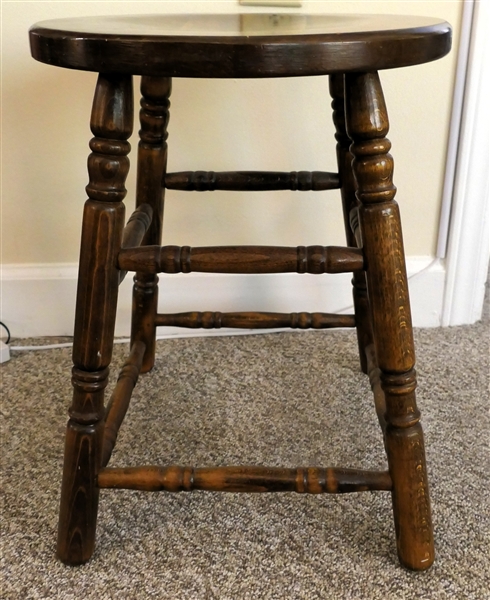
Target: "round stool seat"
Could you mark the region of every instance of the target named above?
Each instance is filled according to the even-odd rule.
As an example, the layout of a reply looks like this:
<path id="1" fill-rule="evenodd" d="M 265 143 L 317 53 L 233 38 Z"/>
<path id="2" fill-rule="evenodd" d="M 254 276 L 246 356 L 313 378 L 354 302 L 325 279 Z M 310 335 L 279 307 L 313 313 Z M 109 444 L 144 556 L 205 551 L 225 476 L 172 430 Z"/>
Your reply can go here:
<path id="1" fill-rule="evenodd" d="M 143 15 L 58 19 L 38 23 L 30 29 L 31 53 L 36 60 L 56 66 L 82 70 L 140 75 L 219 78 L 247 78 L 319 75 L 340 72 L 383 70 L 428 62 L 448 54 L 451 44 L 451 30 L 448 23 L 435 18 L 385 15 L 344 15 L 256 14 L 251 13 L 211 15 Z"/>

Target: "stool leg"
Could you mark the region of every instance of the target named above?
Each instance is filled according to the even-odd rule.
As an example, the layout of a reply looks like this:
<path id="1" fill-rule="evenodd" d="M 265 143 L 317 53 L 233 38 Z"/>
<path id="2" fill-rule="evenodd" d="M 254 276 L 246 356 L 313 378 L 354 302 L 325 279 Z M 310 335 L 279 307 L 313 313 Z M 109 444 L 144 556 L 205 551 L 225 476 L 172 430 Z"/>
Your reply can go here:
<path id="1" fill-rule="evenodd" d="M 73 379 L 74 393 L 67 427 L 57 549 L 57 555 L 64 563 L 77 564 L 85 562 L 91 557 L 94 548 L 98 501 L 98 490 L 96 479 L 100 465 L 102 439 L 104 427 L 104 389 L 107 384 L 113 344 L 119 275 L 116 265 L 116 258 L 120 248 L 124 223 L 124 206 L 122 202 L 126 192 L 124 183 L 129 167 L 128 153 L 131 147 L 127 141 L 131 133 L 133 117 L 131 76 L 106 76 L 101 74 L 98 79 L 91 116 L 91 129 L 95 137 L 89 142 L 92 152 L 88 161 L 90 181 L 86 189 L 89 197 L 85 205 L 83 218 L 73 353 Z"/>
<path id="2" fill-rule="evenodd" d="M 141 126 L 138 155 L 137 206 L 147 202 L 153 209 L 153 220 L 142 244 L 159 245 L 161 241 L 164 200 L 164 177 L 166 172 L 167 154 L 167 127 L 169 119 L 169 98 L 171 91 L 171 78 L 142 76 L 141 91 L 142 95 L 140 117 Z M 155 318 L 158 308 L 158 276 L 141 273 L 136 273 L 134 280 L 133 295 L 133 308 L 131 334 L 132 344 L 136 341 L 144 341 L 146 348 L 141 372 L 148 372 L 154 366 L 156 333 Z"/>
<path id="3" fill-rule="evenodd" d="M 409 568 L 417 570 L 427 569 L 434 560 L 433 539 L 423 437 L 415 396 L 414 350 L 407 281 L 399 212 L 394 197 L 396 190 L 392 182 L 393 160 L 389 153 L 391 145 L 386 136 L 389 125 L 382 90 L 377 73 L 352 73 L 345 75 L 347 130 L 352 141 L 353 167 L 358 186 L 357 197 L 361 204 L 359 212 L 360 225 L 367 268 L 366 272 L 369 300 L 371 308 L 375 350 L 386 403 L 386 423 L 385 442 L 393 485 L 392 494 L 398 553 L 401 563 Z"/>
<path id="4" fill-rule="evenodd" d="M 344 97 L 344 75 L 342 73 L 330 75 L 329 80 L 330 94 L 332 98 L 333 120 L 336 131 L 335 137 L 337 141 L 337 159 L 340 182 L 346 240 L 349 247 L 354 247 L 358 246 L 351 224 L 352 215 L 357 212 L 358 202 L 356 195 L 357 186 L 352 168 L 352 161 L 353 157 L 350 151 L 351 141 L 346 132 Z M 366 348 L 373 343 L 370 313 L 367 294 L 366 279 L 364 271 L 354 271 L 352 282 L 357 334 L 361 369 L 364 373 L 368 372 L 366 353 Z"/>

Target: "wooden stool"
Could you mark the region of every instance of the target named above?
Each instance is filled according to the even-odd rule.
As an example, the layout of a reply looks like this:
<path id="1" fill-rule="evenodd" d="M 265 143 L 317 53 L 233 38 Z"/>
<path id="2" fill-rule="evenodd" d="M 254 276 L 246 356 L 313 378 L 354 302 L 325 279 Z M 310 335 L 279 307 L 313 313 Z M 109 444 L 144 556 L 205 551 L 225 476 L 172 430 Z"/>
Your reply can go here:
<path id="1" fill-rule="evenodd" d="M 393 182 L 387 112 L 377 71 L 433 61 L 445 55 L 451 47 L 451 31 L 447 22 L 417 17 L 334 15 L 243 15 L 225 15 L 100 17 L 55 20 L 36 24 L 29 33 L 33 58 L 55 66 L 99 72 L 91 118 L 88 197 L 84 210 L 73 353 L 73 397 L 67 429 L 57 552 L 60 560 L 73 565 L 88 561 L 94 550 L 99 488 L 178 491 L 203 490 L 241 492 L 341 493 L 383 489 L 392 493 L 398 553 L 401 563 L 411 569 L 426 570 L 434 560 L 433 540 L 423 438 L 415 396 L 414 348 L 400 220 Z M 181 466 L 113 468 L 107 466 L 139 372 L 148 372 L 154 364 L 156 326 L 278 328 L 282 327 L 317 328 L 356 326 L 362 370 L 370 375 L 379 422 L 383 428 L 389 471 L 376 472 L 341 468 L 298 468 L 242 467 L 194 468 Z M 166 173 L 168 120 L 171 77 L 230 78 L 296 77 L 329 74 L 337 144 L 338 172 L 194 172 Z M 217 247 L 160 246 L 164 188 L 183 190 L 341 190 L 347 238 L 347 248 L 315 246 L 303 247 L 239 246 Z M 192 271 L 231 273 L 353 273 L 355 315 L 195 312 L 175 314 L 157 314 L 158 272 L 175 273 Z M 107 407 L 103 405 L 112 353 L 118 288 L 127 271 L 135 271 L 131 350 Z M 125 178 L 128 172 L 129 137 L 133 127 L 132 75 L 142 75 L 141 128 L 138 156 L 137 209 L 124 225 Z"/>

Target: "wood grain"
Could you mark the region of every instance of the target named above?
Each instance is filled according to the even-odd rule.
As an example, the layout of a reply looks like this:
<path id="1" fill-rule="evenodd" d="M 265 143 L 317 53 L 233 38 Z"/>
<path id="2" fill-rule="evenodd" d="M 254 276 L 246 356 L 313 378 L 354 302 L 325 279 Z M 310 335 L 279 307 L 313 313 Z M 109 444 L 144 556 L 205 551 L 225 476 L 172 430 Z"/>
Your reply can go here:
<path id="1" fill-rule="evenodd" d="M 209 247 L 147 246 L 131 249 L 122 249 L 118 257 L 118 265 L 121 270 L 132 271 L 141 271 L 147 273 L 181 273 L 200 272 L 223 273 L 280 273 L 291 272 L 317 274 L 350 272 L 363 268 L 363 251 L 355 248 L 312 246 L 285 247 L 271 246 L 227 246 Z"/>
<path id="2" fill-rule="evenodd" d="M 152 221 L 153 212 L 152 207 L 148 204 L 141 204 L 133 213 L 127 223 L 123 231 L 121 247 L 123 248 L 139 246 L 149 228 Z M 120 271 L 119 278 L 119 283 L 122 283 L 128 271 Z"/>
<path id="3" fill-rule="evenodd" d="M 291 468 L 244 466 L 237 466 L 206 468 L 199 468 L 172 466 L 167 467 L 146 466 L 127 468 L 105 468 L 98 474 L 98 487 L 103 488 L 132 489 L 136 490 L 177 492 L 199 490 L 240 493 L 291 492 L 315 494 L 326 493 L 346 493 L 373 490 L 391 491 L 391 479 L 388 471 L 369 471 L 352 469 L 307 467 L 303 468 Z"/>
<path id="4" fill-rule="evenodd" d="M 88 561 L 94 549 L 99 488 L 180 491 L 194 489 L 233 492 L 343 493 L 384 489 L 392 494 L 398 554 L 402 565 L 415 570 L 427 569 L 435 559 L 423 437 L 415 395 L 416 382 L 414 349 L 400 216 L 395 196 L 388 117 L 377 71 L 427 62 L 448 54 L 451 43 L 450 25 L 434 19 L 390 16 L 330 15 L 288 15 L 162 15 L 86 18 L 45 22 L 32 27 L 29 35 L 33 58 L 51 65 L 99 72 L 91 119 L 88 196 L 83 217 L 73 352 L 73 398 L 67 427 L 57 551 L 61 560 L 71 565 Z M 207 468 L 142 466 L 123 469 L 102 468 L 109 460 L 139 375 L 154 365 L 156 326 L 167 325 L 195 328 L 244 327 L 326 328 L 356 325 L 361 366 L 369 374 L 388 459 L 389 472 L 338 468 L 218 467 Z M 236 172 L 186 171 L 166 174 L 171 77 L 254 78 L 329 74 L 339 173 L 240 171 Z M 234 190 L 322 190 L 340 187 L 347 247 L 309 246 L 229 246 L 217 247 L 161 246 L 165 187 L 191 191 Z M 352 273 L 355 316 L 320 313 L 210 312 L 157 314 L 158 273 L 187 273 L 192 271 L 234 273 Z M 127 270 L 135 271 L 130 354 L 105 412 L 104 401 L 111 360 L 119 280 Z M 125 181 L 129 167 L 129 140 L 133 124 L 132 75 L 142 75 L 136 210 L 124 228 Z M 281 24 L 294 22 L 301 28 L 281 30 Z"/>
<path id="5" fill-rule="evenodd" d="M 132 347 L 130 354 L 123 366 L 119 374 L 117 382 L 105 412 L 105 421 L 102 447 L 101 466 L 105 467 L 109 461 L 116 442 L 118 433 L 123 421 L 129 406 L 133 390 L 138 380 L 142 365 L 145 348 L 143 342 L 135 342 Z"/>
<path id="6" fill-rule="evenodd" d="M 357 215 L 359 202 L 356 195 L 357 185 L 352 166 L 353 156 L 350 151 L 351 141 L 346 130 L 345 107 L 344 74 L 335 74 L 329 76 L 329 88 L 332 99 L 333 120 L 335 128 L 336 150 L 341 192 L 344 223 L 347 245 L 353 247 L 357 246 L 362 248 L 362 239 L 356 235 L 356 230 L 352 227 L 351 218 L 353 214 Z M 366 357 L 366 348 L 373 343 L 372 328 L 365 272 L 359 269 L 353 272 L 353 296 L 356 319 L 356 325 L 360 362 L 361 369 L 365 373 L 369 372 Z"/>
<path id="7" fill-rule="evenodd" d="M 209 312 L 190 312 L 171 314 L 157 314 L 155 321 L 157 326 L 176 326 L 180 327 L 212 329 L 224 327 L 229 328 L 249 328 L 253 329 L 274 328 L 280 328 L 284 327 L 296 329 L 319 329 L 341 327 L 355 327 L 355 315 L 347 315 L 320 313 L 309 313 L 305 312 L 297 313 L 240 312 L 230 313 Z"/>
<path id="8" fill-rule="evenodd" d="M 352 141 L 351 150 L 357 185 L 357 197 L 360 203 L 359 224 L 367 268 L 366 275 L 374 338 L 374 348 L 380 385 L 385 397 L 385 443 L 393 486 L 392 494 L 398 554 L 402 564 L 411 569 L 422 570 L 429 568 L 435 558 L 422 429 L 419 420 L 420 415 L 415 400 L 416 377 L 414 369 L 415 359 L 407 280 L 399 210 L 394 198 L 396 189 L 392 182 L 393 160 L 389 152 L 391 145 L 386 137 L 389 128 L 388 117 L 378 74 L 374 73 L 345 75 L 347 131 Z"/>
<path id="9" fill-rule="evenodd" d="M 66 564 L 79 564 L 88 561 L 94 550 L 98 500 L 98 489 L 95 485 L 97 472 L 100 466 L 104 423 L 104 390 L 107 384 L 113 343 L 119 275 L 116 265 L 116 257 L 121 245 L 124 220 L 124 206 L 121 202 L 125 194 L 124 182 L 129 166 L 126 155 L 129 150 L 128 138 L 132 129 L 132 84 L 130 76 L 101 75 L 97 82 L 91 118 L 91 129 L 95 136 L 90 143 L 92 151 L 88 161 L 90 182 L 86 189 L 90 199 L 85 204 L 82 231 L 73 351 L 74 365 L 72 379 L 74 390 L 66 436 L 57 549 L 57 555 Z"/>
<path id="10" fill-rule="evenodd" d="M 57 66 L 98 72 L 104 69 L 109 72 L 152 76 L 214 78 L 252 78 L 319 75 L 333 73 L 358 72 L 403 67 L 435 60 L 447 54 L 451 45 L 451 27 L 443 21 L 431 18 L 367 15 L 365 23 L 356 29 L 355 22 L 359 22 L 359 15 L 340 15 L 333 19 L 320 15 L 305 15 L 313 32 L 305 31 L 264 31 L 262 35 L 251 35 L 245 26 L 240 27 L 239 15 L 212 15 L 214 22 L 210 25 L 214 33 L 206 26 L 205 15 L 186 15 L 172 16 L 159 14 L 139 17 L 143 24 L 138 28 L 138 17 L 118 17 L 119 31 L 114 26 L 114 19 L 99 17 L 88 20 L 74 19 L 68 25 L 62 21 L 39 23 L 30 29 L 31 54 L 36 60 Z M 174 30 L 165 28 L 165 19 L 171 19 Z M 157 22 L 166 33 L 161 36 Z M 231 20 L 235 33 L 229 31 Z M 342 31 L 342 19 L 347 31 Z"/>
<path id="11" fill-rule="evenodd" d="M 141 80 L 141 101 L 140 120 L 141 128 L 139 132 L 140 140 L 138 147 L 138 165 L 136 203 L 138 207 L 149 203 L 152 209 L 152 221 L 141 244 L 145 245 L 161 244 L 165 191 L 163 182 L 166 170 L 168 149 L 167 144 L 170 101 L 172 82 L 170 78 L 144 76 Z M 158 305 L 158 276 L 154 273 L 137 272 L 134 279 L 131 333 L 131 344 L 141 340 L 145 346 L 145 354 L 143 359 L 142 372 L 148 372 L 153 367 L 155 359 L 156 328 L 154 320 Z"/>
<path id="12" fill-rule="evenodd" d="M 334 173 L 316 171 L 312 172 L 307 171 L 277 172 L 247 171 L 228 172 L 200 171 L 186 171 L 182 172 L 168 173 L 165 177 L 165 188 L 170 189 L 188 191 L 213 191 L 218 190 L 241 191 L 265 191 L 280 190 L 303 191 L 318 191 L 335 189 L 339 187 L 339 179 L 338 174 Z"/>

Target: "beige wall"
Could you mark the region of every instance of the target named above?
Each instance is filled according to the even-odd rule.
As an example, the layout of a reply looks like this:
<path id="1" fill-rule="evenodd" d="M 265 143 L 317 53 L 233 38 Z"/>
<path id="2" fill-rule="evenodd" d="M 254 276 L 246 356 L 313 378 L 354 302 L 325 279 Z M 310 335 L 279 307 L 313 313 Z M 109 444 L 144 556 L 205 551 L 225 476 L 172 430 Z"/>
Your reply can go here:
<path id="1" fill-rule="evenodd" d="M 27 28 L 36 21 L 56 17 L 110 13 L 239 11 L 238 0 L 215 2 L 3 2 L 2 47 L 3 62 L 2 263 L 68 263 L 77 261 L 81 213 L 85 193 L 89 132 L 88 121 L 96 75 L 48 67 L 29 58 Z M 235 81 L 175 80 L 172 97 L 169 170 L 204 169 L 217 170 L 250 169 L 307 170 L 335 170 L 335 160 L 327 77 L 264 81 Z M 304 1 L 302 10 L 306 12 L 382 12 L 430 15 L 444 18 L 454 26 L 455 42 L 452 54 L 438 62 L 381 74 L 391 122 L 396 185 L 404 219 L 406 252 L 412 256 L 433 256 L 435 249 L 462 1 L 351 2 Z M 335 192 L 314 195 L 286 193 L 252 195 L 223 193 L 212 195 L 170 193 L 166 205 L 164 243 L 198 245 L 236 243 L 259 244 L 343 244 L 340 203 Z M 134 168 L 128 181 L 128 207 L 132 207 Z"/>

